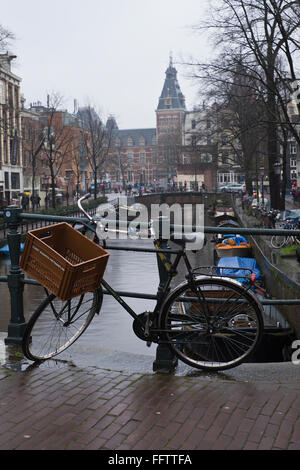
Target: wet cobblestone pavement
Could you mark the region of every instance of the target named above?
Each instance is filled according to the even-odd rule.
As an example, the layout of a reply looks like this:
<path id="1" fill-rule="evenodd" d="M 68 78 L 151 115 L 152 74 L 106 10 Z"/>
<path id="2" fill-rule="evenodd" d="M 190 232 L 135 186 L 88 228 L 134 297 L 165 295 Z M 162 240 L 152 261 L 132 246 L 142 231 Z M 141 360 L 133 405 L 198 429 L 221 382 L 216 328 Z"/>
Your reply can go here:
<path id="1" fill-rule="evenodd" d="M 102 369 L 98 367 L 81 368 L 62 361 L 51 361 L 35 366 L 23 367 L 21 362 L 0 365 L 0 450 L 125 450 L 129 451 L 148 450 L 170 451 L 175 450 L 300 450 L 300 387 L 298 367 L 293 366 L 296 373 L 279 378 L 284 364 L 268 366 L 275 371 L 273 375 L 264 374 L 260 376 L 250 373 L 259 367 L 250 364 L 242 366 L 249 374 L 237 378 L 224 374 L 201 374 L 178 376 L 170 374 L 146 374 Z"/>

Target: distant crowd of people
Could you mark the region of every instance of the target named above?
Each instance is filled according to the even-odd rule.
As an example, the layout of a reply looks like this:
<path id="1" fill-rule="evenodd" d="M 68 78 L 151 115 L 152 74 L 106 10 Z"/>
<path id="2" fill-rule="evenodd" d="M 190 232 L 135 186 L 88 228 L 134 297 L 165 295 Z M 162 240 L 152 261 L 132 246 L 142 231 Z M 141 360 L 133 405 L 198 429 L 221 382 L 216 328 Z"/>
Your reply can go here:
<path id="1" fill-rule="evenodd" d="M 100 185 L 100 192 L 104 195 L 106 191 L 113 191 L 120 194 L 125 193 L 125 195 L 143 195 L 144 193 L 155 192 L 160 192 L 179 191 L 183 192 L 188 191 L 187 182 L 184 184 L 177 185 L 176 183 L 168 184 L 168 187 L 164 187 L 139 184 L 131 185 L 132 184 L 110 186 L 112 187 L 104 189 L 104 185 Z M 24 212 L 31 210 L 29 209 L 38 210 L 42 206 L 48 208 L 51 204 L 51 193 L 46 194 L 44 201 L 41 201 L 41 197 L 37 194 L 31 195 L 25 192 L 23 193 L 13 193 L 10 200 L 9 204 L 20 206 Z M 75 191 L 74 194 L 64 193 L 60 193 L 56 195 L 56 204 L 59 205 L 69 204 L 69 197 L 76 202 L 78 196 Z M 195 191 L 203 192 L 208 190 L 204 182 L 200 185 L 196 184 Z"/>
<path id="2" fill-rule="evenodd" d="M 31 201 L 31 205 L 36 211 L 40 206 L 41 197 L 37 195 L 29 197 L 26 193 L 23 193 L 21 197 L 21 206 L 23 211 L 25 211 L 29 210 L 29 206 Z"/>

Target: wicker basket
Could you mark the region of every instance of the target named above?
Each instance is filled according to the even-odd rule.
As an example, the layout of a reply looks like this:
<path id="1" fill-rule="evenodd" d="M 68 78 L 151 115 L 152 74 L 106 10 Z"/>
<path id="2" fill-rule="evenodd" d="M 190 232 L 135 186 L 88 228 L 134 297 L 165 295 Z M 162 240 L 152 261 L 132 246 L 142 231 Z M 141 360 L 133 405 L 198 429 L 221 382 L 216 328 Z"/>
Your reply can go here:
<path id="1" fill-rule="evenodd" d="M 25 272 L 55 295 L 62 300 L 67 300 L 86 292 L 95 290 L 100 286 L 108 260 L 109 253 L 101 247 L 88 239 L 68 224 L 64 222 L 53 225 L 29 231 L 27 235 L 24 250 L 20 262 L 20 266 Z"/>

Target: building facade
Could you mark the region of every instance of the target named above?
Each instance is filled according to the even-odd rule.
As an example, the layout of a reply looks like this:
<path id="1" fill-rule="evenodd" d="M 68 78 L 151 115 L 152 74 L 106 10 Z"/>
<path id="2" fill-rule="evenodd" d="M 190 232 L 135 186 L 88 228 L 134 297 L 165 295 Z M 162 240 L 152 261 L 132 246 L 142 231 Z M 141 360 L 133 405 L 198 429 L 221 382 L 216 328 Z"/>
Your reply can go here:
<path id="1" fill-rule="evenodd" d="M 196 190 L 203 182 L 208 189 L 216 188 L 216 161 L 217 155 L 216 144 L 210 136 L 211 130 L 204 111 L 187 111 L 184 96 L 180 88 L 177 76 L 177 71 L 171 59 L 165 74 L 165 78 L 161 93 L 156 110 L 156 127 L 145 129 L 134 129 L 120 130 L 115 121 L 114 126 L 114 136 L 106 165 L 106 175 L 111 184 L 123 188 L 127 186 L 145 187 L 150 186 L 163 189 L 173 189 Z M 201 121 L 205 118 L 205 126 Z M 197 122 L 195 128 L 193 122 Z M 202 139 L 198 138 L 201 133 Z"/>
<path id="2" fill-rule="evenodd" d="M 85 192 L 103 184 L 121 190 L 128 188 L 147 189 L 167 189 L 198 190 L 204 184 L 207 189 L 214 189 L 217 185 L 218 177 L 217 168 L 219 155 L 217 139 L 211 110 L 204 108 L 191 111 L 186 109 L 185 99 L 178 82 L 177 71 L 171 58 L 165 73 L 165 77 L 155 113 L 155 124 L 154 128 L 119 129 L 116 121 L 112 116 L 103 124 L 93 109 L 92 121 L 107 140 L 98 152 L 99 158 L 105 156 L 102 163 L 95 170 L 90 153 L 93 129 L 89 129 L 88 116 L 90 111 L 85 108 L 74 109 L 74 113 L 52 108 L 48 103 L 45 107 L 39 102 L 31 104 L 29 108 L 25 108 L 25 101 L 20 98 L 20 78 L 11 72 L 11 61 L 16 57 L 4 53 L 0 58 L 0 201 L 5 206 L 24 192 L 31 198 L 37 196 L 44 206 L 50 194 L 60 197 L 70 197 L 76 194 Z"/>
<path id="3" fill-rule="evenodd" d="M 21 124 L 20 107 L 21 109 L 20 88 L 21 78 L 12 73 L 11 68 L 11 62 L 17 57 L 6 52 L 6 54 L 0 54 L 0 208 L 12 202 L 18 197 L 18 194 L 23 186 L 22 155 Z"/>

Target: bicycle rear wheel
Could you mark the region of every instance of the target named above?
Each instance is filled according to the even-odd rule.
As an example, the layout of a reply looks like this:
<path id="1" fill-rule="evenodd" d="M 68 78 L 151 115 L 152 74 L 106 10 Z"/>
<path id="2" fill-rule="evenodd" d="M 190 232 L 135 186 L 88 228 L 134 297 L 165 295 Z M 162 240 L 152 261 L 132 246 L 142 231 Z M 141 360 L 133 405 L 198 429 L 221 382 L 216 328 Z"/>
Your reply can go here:
<path id="1" fill-rule="evenodd" d="M 68 301 L 62 301 L 51 294 L 40 304 L 31 317 L 28 323 L 23 337 L 22 346 L 24 354 L 29 360 L 38 361 L 48 359 L 62 352 L 75 342 L 86 329 L 92 320 L 96 312 L 100 311 L 103 297 L 102 288 L 92 293 L 83 294 Z"/>
<path id="2" fill-rule="evenodd" d="M 210 370 L 224 370 L 237 366 L 251 356 L 261 340 L 263 328 L 262 308 L 254 294 L 237 282 L 218 278 L 198 278 L 193 283 L 187 282 L 181 285 L 170 294 L 163 307 L 160 320 L 160 328 L 162 332 L 162 342 L 166 342 L 169 346 L 182 361 L 195 368 Z"/>

